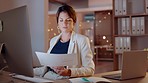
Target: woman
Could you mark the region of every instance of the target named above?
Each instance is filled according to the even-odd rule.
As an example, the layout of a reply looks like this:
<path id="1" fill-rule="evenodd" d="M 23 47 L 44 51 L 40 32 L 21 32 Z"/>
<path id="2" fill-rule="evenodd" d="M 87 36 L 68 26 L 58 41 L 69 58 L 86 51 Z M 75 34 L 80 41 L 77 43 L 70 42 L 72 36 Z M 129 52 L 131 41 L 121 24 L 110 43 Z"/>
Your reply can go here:
<path id="1" fill-rule="evenodd" d="M 50 43 L 50 47 L 48 51 L 48 53 L 53 54 L 67 54 L 76 53 L 76 54 L 78 58 L 78 64 L 74 66 L 68 68 L 68 69 L 63 66 L 51 67 L 58 75 L 63 76 L 73 77 L 86 76 L 90 76 L 94 74 L 94 72 L 95 68 L 94 63 L 92 59 L 93 59 L 93 55 L 90 48 L 89 39 L 86 37 L 82 35 L 78 34 L 73 31 L 74 26 L 76 22 L 76 14 L 74 10 L 71 6 L 67 5 L 60 6 L 57 12 L 57 20 L 58 28 L 60 29 L 61 33 L 61 34 L 51 39 Z M 45 77 L 50 77 L 50 75 L 46 75 L 45 73 Z"/>
<path id="2" fill-rule="evenodd" d="M 74 67 L 67 69 L 59 67 L 52 67 L 57 73 L 63 76 L 69 76 L 73 77 L 80 76 L 86 76 L 93 75 L 94 71 L 94 64 L 92 59 L 93 57 L 90 47 L 89 41 L 88 38 L 82 35 L 78 34 L 73 31 L 74 26 L 76 22 L 76 14 L 74 10 L 71 6 L 66 5 L 59 7 L 59 8 L 57 12 L 57 20 L 58 28 L 60 29 L 61 33 L 61 34 L 57 36 L 52 39 L 51 40 L 50 45 L 51 45 L 48 51 L 48 53 L 57 53 L 64 54 L 69 53 L 67 54 L 76 53 L 78 57 L 78 65 Z"/>

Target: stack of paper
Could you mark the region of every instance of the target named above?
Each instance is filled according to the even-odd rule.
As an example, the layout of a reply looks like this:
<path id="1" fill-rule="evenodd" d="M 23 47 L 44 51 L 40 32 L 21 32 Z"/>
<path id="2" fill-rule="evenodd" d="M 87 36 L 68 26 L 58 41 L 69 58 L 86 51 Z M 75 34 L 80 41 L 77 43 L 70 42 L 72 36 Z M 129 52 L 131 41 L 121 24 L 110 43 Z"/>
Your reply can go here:
<path id="1" fill-rule="evenodd" d="M 70 66 L 77 65 L 77 61 L 78 63 L 77 58 L 76 54 L 52 54 L 40 52 L 35 52 L 38 58 L 41 65 L 52 66 Z"/>

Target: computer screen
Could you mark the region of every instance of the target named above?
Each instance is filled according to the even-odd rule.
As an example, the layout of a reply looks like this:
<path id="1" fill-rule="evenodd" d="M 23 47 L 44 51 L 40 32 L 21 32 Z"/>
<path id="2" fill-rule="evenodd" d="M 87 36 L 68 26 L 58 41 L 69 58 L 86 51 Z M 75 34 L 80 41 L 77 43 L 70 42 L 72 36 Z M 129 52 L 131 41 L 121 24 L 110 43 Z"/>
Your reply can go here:
<path id="1" fill-rule="evenodd" d="M 27 8 L 26 6 L 22 6 L 22 7 L 17 8 L 4 12 L 0 13 L 0 19 L 2 26 L 1 30 L 0 31 L 0 43 L 4 43 L 4 53 L 1 54 L 4 58 L 5 59 L 10 70 L 12 72 L 19 74 L 21 74 L 29 76 L 33 76 L 33 66 L 32 55 L 31 40 L 29 24 L 28 19 Z"/>

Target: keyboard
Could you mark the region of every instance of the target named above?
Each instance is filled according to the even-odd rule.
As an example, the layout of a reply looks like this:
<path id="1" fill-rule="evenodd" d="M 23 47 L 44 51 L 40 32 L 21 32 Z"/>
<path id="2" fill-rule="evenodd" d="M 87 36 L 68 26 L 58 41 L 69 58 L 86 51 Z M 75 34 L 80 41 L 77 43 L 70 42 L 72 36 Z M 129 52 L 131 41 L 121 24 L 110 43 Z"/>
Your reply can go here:
<path id="1" fill-rule="evenodd" d="M 102 77 L 111 79 L 120 80 L 121 80 L 121 73 L 116 74 L 106 75 L 102 76 Z"/>
<path id="2" fill-rule="evenodd" d="M 54 82 L 54 81 L 43 78 L 39 77 L 30 77 L 22 75 L 15 75 L 11 77 L 15 78 L 27 81 L 35 83 L 39 82 L 38 83 L 42 82 L 41 83 L 43 82 L 52 83 Z"/>

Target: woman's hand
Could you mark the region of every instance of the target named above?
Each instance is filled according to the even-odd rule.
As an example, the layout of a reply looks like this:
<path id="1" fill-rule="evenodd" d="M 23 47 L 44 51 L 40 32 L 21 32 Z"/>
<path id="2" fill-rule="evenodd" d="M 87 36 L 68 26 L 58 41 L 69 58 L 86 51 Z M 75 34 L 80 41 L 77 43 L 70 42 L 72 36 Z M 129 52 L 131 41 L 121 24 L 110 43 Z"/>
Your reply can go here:
<path id="1" fill-rule="evenodd" d="M 66 69 L 64 66 L 53 66 L 55 67 L 51 67 L 56 73 L 62 76 L 70 76 L 71 74 L 71 70 L 70 69 Z"/>

